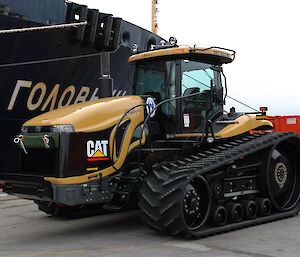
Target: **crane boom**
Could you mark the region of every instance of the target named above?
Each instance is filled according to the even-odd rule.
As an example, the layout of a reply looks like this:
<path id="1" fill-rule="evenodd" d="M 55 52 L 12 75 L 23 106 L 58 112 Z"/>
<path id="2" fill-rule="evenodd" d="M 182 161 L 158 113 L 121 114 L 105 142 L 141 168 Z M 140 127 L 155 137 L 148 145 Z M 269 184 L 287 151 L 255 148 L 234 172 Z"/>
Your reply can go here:
<path id="1" fill-rule="evenodd" d="M 158 10 L 156 6 L 158 4 L 158 0 L 152 0 L 152 32 L 156 34 L 157 34 L 158 27 L 157 18 L 157 14 Z"/>

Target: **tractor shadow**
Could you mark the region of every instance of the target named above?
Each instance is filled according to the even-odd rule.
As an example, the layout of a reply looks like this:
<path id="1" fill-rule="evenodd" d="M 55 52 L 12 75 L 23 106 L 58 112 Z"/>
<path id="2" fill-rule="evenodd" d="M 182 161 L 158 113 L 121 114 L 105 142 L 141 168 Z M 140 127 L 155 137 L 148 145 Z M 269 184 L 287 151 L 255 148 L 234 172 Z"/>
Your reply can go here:
<path id="1" fill-rule="evenodd" d="M 37 223 L 42 223 L 39 229 L 38 233 L 27 233 L 26 238 L 21 239 L 29 244 L 33 244 L 37 241 L 42 244 L 52 240 L 57 241 L 61 240 L 66 241 L 81 240 L 85 241 L 92 237 L 97 238 L 117 238 L 121 236 L 132 235 L 135 237 L 142 236 L 146 234 L 151 237 L 157 237 L 157 232 L 149 228 L 141 219 L 139 210 L 131 210 L 127 211 L 109 213 L 105 212 L 100 214 L 86 217 L 67 219 L 60 218 L 49 216 L 42 214 L 36 222 Z"/>

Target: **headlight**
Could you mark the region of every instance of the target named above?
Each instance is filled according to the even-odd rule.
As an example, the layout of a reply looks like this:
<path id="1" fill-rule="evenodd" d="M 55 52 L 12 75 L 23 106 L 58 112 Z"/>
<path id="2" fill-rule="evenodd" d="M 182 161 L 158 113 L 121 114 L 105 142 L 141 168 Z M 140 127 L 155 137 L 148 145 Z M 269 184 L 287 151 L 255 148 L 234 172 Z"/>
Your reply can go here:
<path id="1" fill-rule="evenodd" d="M 66 124 L 62 125 L 52 125 L 51 128 L 51 132 L 73 132 L 75 131 L 73 125 L 69 124 Z"/>
<path id="2" fill-rule="evenodd" d="M 22 126 L 21 131 L 23 133 L 27 133 L 28 131 L 28 127 L 26 126 Z"/>
<path id="3" fill-rule="evenodd" d="M 69 124 L 64 124 L 60 125 L 42 126 L 24 126 L 21 128 L 21 132 L 24 133 L 42 133 L 53 132 L 57 133 L 64 132 L 73 132 L 75 131 L 73 125 Z"/>

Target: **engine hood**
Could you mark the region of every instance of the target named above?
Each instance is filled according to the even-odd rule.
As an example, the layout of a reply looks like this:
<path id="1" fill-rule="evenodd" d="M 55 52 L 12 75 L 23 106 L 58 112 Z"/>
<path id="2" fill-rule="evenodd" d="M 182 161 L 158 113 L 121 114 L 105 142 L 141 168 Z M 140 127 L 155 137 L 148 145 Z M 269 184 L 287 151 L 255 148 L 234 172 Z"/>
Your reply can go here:
<path id="1" fill-rule="evenodd" d="M 142 97 L 137 96 L 125 96 L 121 97 L 113 97 L 72 105 L 45 113 L 25 122 L 23 126 L 44 126 L 68 124 L 72 124 L 76 132 L 89 132 L 103 130 L 112 126 L 119 122 L 119 121 L 126 111 L 135 106 L 143 103 Z M 128 115 L 131 119 L 137 119 L 141 122 L 144 118 L 144 110 L 143 106 L 140 106 L 130 112 Z"/>

